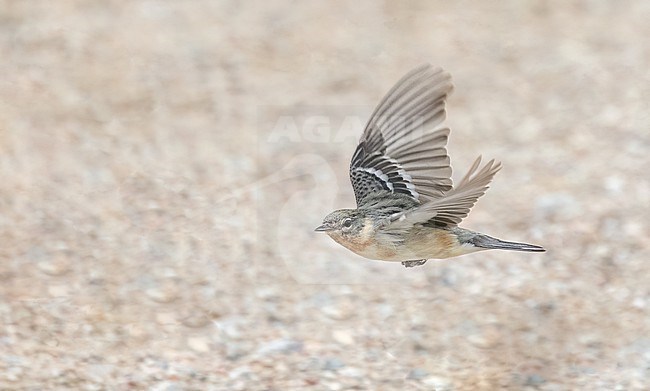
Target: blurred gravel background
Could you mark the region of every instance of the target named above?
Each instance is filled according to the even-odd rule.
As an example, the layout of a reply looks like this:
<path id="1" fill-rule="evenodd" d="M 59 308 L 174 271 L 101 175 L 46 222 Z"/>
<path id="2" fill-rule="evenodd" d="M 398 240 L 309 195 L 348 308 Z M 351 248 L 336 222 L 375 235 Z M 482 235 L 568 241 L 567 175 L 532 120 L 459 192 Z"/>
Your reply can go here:
<path id="1" fill-rule="evenodd" d="M 650 3 L 643 1 L 368 2 L 104 1 L 5 1 L 0 3 L 0 389 L 314 390 L 456 390 L 527 389 L 641 390 L 650 388 L 650 49 Z M 547 254 L 487 252 L 409 269 L 396 264 L 361 259 L 312 230 L 331 209 L 354 206 L 346 169 L 361 128 L 373 106 L 401 75 L 426 61 L 451 71 L 457 88 L 449 103 L 450 151 L 457 179 L 478 155 L 501 160 L 505 166 L 464 226 L 502 238 L 543 244 Z"/>

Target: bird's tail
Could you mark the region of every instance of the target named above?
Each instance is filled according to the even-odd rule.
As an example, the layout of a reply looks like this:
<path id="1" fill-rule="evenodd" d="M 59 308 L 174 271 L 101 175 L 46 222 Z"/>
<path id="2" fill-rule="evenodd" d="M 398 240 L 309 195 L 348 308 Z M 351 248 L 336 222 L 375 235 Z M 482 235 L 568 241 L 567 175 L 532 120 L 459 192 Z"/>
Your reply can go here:
<path id="1" fill-rule="evenodd" d="M 531 252 L 545 252 L 546 250 L 541 246 L 523 243 L 505 241 L 482 234 L 478 234 L 472 238 L 469 242 L 475 246 L 480 248 L 487 249 L 494 249 L 509 250 Z"/>

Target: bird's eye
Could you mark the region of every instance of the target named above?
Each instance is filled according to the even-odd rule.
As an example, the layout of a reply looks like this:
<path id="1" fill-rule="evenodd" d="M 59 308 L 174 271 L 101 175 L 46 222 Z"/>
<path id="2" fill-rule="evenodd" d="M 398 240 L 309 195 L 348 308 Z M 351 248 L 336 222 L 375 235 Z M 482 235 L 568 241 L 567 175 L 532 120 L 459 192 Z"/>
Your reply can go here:
<path id="1" fill-rule="evenodd" d="M 352 223 L 352 219 L 350 218 L 345 218 L 342 223 L 343 227 L 347 228 L 351 227 Z"/>

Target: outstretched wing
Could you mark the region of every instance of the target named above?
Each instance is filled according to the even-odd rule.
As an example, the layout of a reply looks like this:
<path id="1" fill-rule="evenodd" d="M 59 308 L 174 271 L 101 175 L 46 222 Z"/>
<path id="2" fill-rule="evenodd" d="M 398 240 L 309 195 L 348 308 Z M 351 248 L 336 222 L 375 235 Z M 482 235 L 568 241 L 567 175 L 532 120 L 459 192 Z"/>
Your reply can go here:
<path id="1" fill-rule="evenodd" d="M 384 232 L 393 234 L 407 231 L 416 224 L 431 226 L 454 226 L 458 224 L 468 215 L 470 210 L 487 189 L 494 176 L 501 168 L 501 164 L 491 160 L 480 169 L 481 157 L 478 157 L 466 175 L 456 187 L 448 192 L 442 197 L 399 214 L 392 215 L 385 223 Z"/>
<path id="2" fill-rule="evenodd" d="M 445 119 L 445 99 L 453 88 L 450 75 L 440 68 L 435 68 L 427 64 L 414 69 L 402 78 L 385 96 L 374 111 L 365 129 L 351 162 L 350 175 L 358 207 L 363 206 L 365 200 L 372 194 L 381 192 L 406 194 L 422 203 L 437 199 L 452 188 L 450 160 L 447 154 L 446 145 L 450 130 L 448 128 L 436 129 Z"/>
<path id="3" fill-rule="evenodd" d="M 477 201 L 487 190 L 492 179 L 501 168 L 501 163 L 492 159 L 479 170 L 481 160 L 480 155 L 457 186 L 447 193 L 441 198 L 430 203 L 424 207 L 424 211 L 429 210 L 435 210 L 435 216 L 426 223 L 436 225 L 451 226 L 459 224 L 468 214 Z"/>

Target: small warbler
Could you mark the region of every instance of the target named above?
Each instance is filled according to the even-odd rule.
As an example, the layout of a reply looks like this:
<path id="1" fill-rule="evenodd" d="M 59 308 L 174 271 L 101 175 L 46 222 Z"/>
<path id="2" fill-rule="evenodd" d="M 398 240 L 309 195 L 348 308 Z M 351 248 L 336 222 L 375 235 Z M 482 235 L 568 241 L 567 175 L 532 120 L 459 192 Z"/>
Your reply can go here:
<path id="1" fill-rule="evenodd" d="M 480 169 L 481 157 L 477 159 L 457 186 L 452 186 L 450 160 L 446 148 L 450 129 L 440 126 L 446 117 L 445 100 L 453 88 L 450 75 L 441 69 L 425 64 L 409 72 L 389 91 L 376 108 L 367 124 L 351 161 L 350 176 L 358 208 L 336 210 L 328 215 L 316 231 L 325 232 L 338 243 L 359 255 L 371 259 L 400 262 L 407 267 L 422 265 L 430 258 L 443 259 L 483 250 L 492 249 L 543 252 L 545 248 L 535 245 L 506 241 L 459 227 L 461 220 L 466 217 L 478 198 L 484 194 L 493 177 L 501 168 L 500 163 L 491 160 Z"/>

